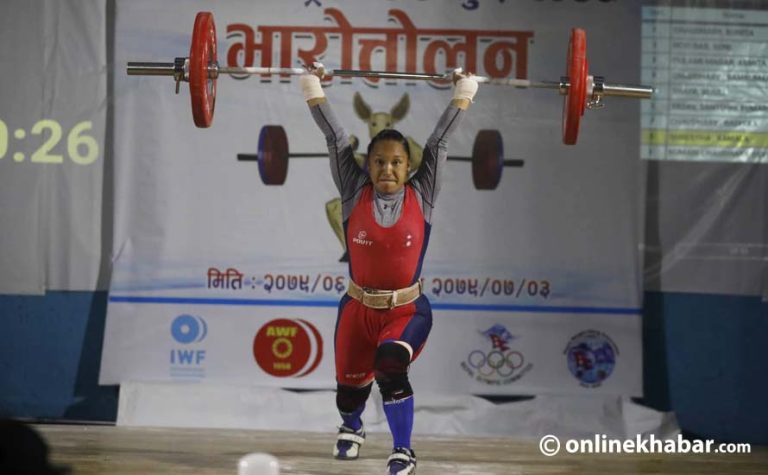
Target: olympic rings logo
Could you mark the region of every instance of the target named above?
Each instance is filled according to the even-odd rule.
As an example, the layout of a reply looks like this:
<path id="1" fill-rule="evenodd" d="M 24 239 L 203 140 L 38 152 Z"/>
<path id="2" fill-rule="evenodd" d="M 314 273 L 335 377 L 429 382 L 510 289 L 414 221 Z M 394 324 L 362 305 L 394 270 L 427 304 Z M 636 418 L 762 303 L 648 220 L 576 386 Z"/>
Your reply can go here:
<path id="1" fill-rule="evenodd" d="M 473 368 L 482 376 L 490 377 L 496 374 L 501 377 L 507 377 L 512 375 L 515 371 L 523 366 L 525 359 L 522 353 L 518 351 L 510 350 L 503 352 L 497 350 L 493 350 L 488 353 L 478 350 L 474 350 L 468 355 L 467 362 Z"/>

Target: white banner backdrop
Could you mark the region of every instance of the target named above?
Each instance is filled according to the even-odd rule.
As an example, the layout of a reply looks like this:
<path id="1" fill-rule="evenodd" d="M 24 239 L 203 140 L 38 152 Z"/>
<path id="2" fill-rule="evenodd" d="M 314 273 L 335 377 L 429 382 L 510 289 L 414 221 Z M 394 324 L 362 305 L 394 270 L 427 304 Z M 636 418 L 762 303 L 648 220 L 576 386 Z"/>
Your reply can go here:
<path id="1" fill-rule="evenodd" d="M 103 163 L 107 108 L 106 0 L 62 1 L 38 1 L 6 0 L 0 3 L 0 57 L 5 73 L 0 76 L 0 270 L 0 294 L 41 294 L 48 290 L 92 290 L 98 287 L 107 269 L 101 268 Z"/>
<path id="2" fill-rule="evenodd" d="M 292 152 L 323 153 L 326 146 L 303 101 L 296 78 L 219 78 L 215 120 L 211 129 L 194 128 L 186 84 L 176 97 L 171 78 L 125 76 L 127 61 L 171 62 L 175 56 L 187 56 L 195 12 L 212 8 L 208 2 L 168 1 L 121 1 L 117 2 L 115 105 L 116 202 L 114 263 L 101 374 L 104 385 L 129 380 L 173 380 L 244 381 L 283 387 L 334 388 L 332 345 L 337 303 L 346 286 L 347 264 L 338 261 L 344 250 L 326 220 L 325 203 L 337 196 L 325 159 L 292 159 L 284 186 L 263 186 L 256 163 L 236 160 L 238 153 L 256 154 L 260 127 L 270 123 L 285 126 Z M 577 147 L 563 146 L 560 139 L 562 98 L 553 91 L 482 86 L 463 124 L 448 144 L 451 156 L 470 156 L 475 135 L 479 129 L 499 129 L 505 143 L 505 157 L 525 160 L 523 168 L 505 168 L 499 187 L 493 191 L 474 190 L 469 163 L 451 163 L 446 172 L 422 276 L 435 314 L 432 335 L 412 371 L 415 387 L 484 394 L 584 393 L 641 394 L 641 350 L 639 258 L 639 126 L 637 101 L 614 100 L 600 112 L 587 111 Z M 553 2 L 427 2 L 321 1 L 215 3 L 219 63 L 244 66 L 296 66 L 313 54 L 329 68 L 386 69 L 388 57 L 395 70 L 443 70 L 459 65 L 485 75 L 556 81 L 563 75 L 571 26 L 586 28 L 590 69 L 616 83 L 638 82 L 639 11 L 616 2 L 567 3 Z M 449 90 L 429 83 L 340 81 L 336 78 L 325 91 L 347 130 L 368 144 L 368 126 L 354 113 L 352 94 L 358 91 L 374 111 L 387 112 L 407 93 L 411 110 L 394 126 L 423 144 L 451 95 Z M 455 65 L 446 50 L 464 51 Z M 388 36 L 394 39 L 389 52 L 382 46 Z"/>

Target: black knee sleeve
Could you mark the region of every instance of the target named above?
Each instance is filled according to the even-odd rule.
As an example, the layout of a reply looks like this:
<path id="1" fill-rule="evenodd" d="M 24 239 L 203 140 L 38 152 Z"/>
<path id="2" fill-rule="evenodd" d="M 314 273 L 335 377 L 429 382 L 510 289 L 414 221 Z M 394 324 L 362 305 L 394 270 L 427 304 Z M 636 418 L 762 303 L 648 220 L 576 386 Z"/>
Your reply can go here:
<path id="1" fill-rule="evenodd" d="M 372 385 L 371 383 L 363 387 L 356 387 L 338 384 L 337 385 L 337 389 L 336 402 L 338 410 L 344 413 L 351 413 L 358 409 L 361 405 L 365 403 L 370 394 Z"/>
<path id="2" fill-rule="evenodd" d="M 408 367 L 410 363 L 410 355 L 407 349 L 402 345 L 395 343 L 384 343 L 377 350 L 374 365 L 375 377 L 379 387 L 382 397 L 385 402 L 407 398 L 413 394 L 412 388 L 408 379 Z"/>

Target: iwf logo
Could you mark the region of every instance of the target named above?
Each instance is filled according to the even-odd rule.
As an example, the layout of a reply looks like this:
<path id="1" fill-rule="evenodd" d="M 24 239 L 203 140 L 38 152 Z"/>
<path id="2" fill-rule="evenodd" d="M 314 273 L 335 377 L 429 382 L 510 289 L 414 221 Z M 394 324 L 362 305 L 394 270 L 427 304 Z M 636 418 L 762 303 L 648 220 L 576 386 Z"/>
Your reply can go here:
<path id="1" fill-rule="evenodd" d="M 315 370 L 322 359 L 323 347 L 323 340 L 317 328 L 306 320 L 298 319 L 277 319 L 268 322 L 261 327 L 254 338 L 253 347 L 254 358 L 261 369 L 272 376 L 281 377 L 303 377 Z"/>
<path id="2" fill-rule="evenodd" d="M 206 356 L 206 350 L 201 348 L 197 344 L 201 343 L 206 337 L 208 328 L 205 320 L 201 317 L 185 314 L 176 317 L 171 324 L 170 332 L 173 340 L 184 347 L 179 348 L 171 348 L 170 355 L 171 375 L 185 377 L 204 377 L 204 371 L 202 365 Z"/>
<path id="3" fill-rule="evenodd" d="M 185 314 L 175 318 L 171 326 L 171 334 L 176 341 L 183 344 L 188 344 L 194 342 L 200 342 L 207 336 L 207 324 L 203 318 Z"/>
<path id="4" fill-rule="evenodd" d="M 472 350 L 461 364 L 464 370 L 478 381 L 491 385 L 509 384 L 519 379 L 525 374 L 532 369 L 532 363 L 526 361 L 523 353 L 510 347 L 511 342 L 516 339 L 502 324 L 496 324 L 480 333 L 485 341 L 490 344 L 490 348 Z"/>

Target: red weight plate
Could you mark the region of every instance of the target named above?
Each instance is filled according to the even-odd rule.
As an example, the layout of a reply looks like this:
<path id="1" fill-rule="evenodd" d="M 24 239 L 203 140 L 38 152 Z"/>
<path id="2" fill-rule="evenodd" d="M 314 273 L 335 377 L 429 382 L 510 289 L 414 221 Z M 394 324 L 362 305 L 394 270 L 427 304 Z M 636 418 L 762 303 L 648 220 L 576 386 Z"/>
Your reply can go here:
<path id="1" fill-rule="evenodd" d="M 262 128 L 259 135 L 257 156 L 258 160 L 259 172 L 262 182 L 267 185 L 283 185 L 287 176 L 289 157 L 288 140 L 285 132 L 282 126 L 276 125 L 267 125 Z"/>
<path id="2" fill-rule="evenodd" d="M 575 144 L 578 136 L 580 119 L 583 114 L 586 103 L 587 75 L 586 31 L 582 29 L 572 28 L 566 67 L 570 85 L 563 104 L 563 115 L 562 120 L 563 142 L 570 145 Z"/>
<path id="3" fill-rule="evenodd" d="M 208 12 L 198 12 L 195 20 L 190 51 L 189 64 L 189 79 L 191 100 L 194 122 L 197 127 L 205 128 L 210 127 L 213 119 L 216 91 L 216 78 L 209 78 L 209 66 L 217 64 L 217 51 L 215 26 L 212 13 Z"/>
<path id="4" fill-rule="evenodd" d="M 503 152 L 503 141 L 500 132 L 497 130 L 486 129 L 478 131 L 473 145 L 472 158 L 472 173 L 473 183 L 476 189 L 483 190 L 492 190 L 496 188 L 500 181 L 504 165 Z"/>

